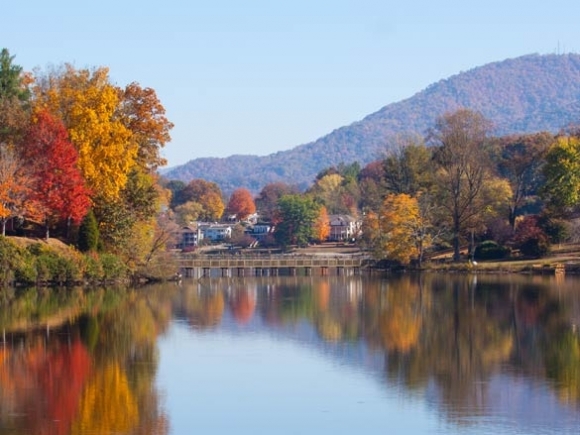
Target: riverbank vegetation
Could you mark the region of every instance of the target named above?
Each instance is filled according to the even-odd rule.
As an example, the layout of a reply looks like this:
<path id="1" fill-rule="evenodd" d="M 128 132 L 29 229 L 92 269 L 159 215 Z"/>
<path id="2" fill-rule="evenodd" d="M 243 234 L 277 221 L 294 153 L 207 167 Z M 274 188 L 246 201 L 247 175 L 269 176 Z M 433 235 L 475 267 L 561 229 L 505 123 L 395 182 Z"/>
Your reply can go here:
<path id="1" fill-rule="evenodd" d="M 0 240 L 3 282 L 13 279 L 19 282 L 67 282 L 98 279 L 102 280 L 153 275 L 158 255 L 165 256 L 166 243 L 173 233 L 162 213 L 169 203 L 169 192 L 160 186 L 157 169 L 166 163 L 160 151 L 170 139 L 169 133 L 173 125 L 165 116 L 165 111 L 154 90 L 134 82 L 122 87 L 112 84 L 107 68 L 77 69 L 69 64 L 27 74 L 16 63 L 6 48 L 0 52 L 0 234 L 9 238 Z M 54 239 L 61 241 L 70 249 L 58 250 L 49 242 Z M 34 238 L 37 242 L 23 246 L 14 237 Z"/>

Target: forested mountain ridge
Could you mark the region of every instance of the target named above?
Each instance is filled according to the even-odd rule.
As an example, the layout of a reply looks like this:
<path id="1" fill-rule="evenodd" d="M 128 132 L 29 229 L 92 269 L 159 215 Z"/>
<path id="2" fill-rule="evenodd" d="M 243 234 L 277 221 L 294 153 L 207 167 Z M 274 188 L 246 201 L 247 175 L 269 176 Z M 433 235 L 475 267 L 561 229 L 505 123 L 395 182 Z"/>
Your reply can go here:
<path id="1" fill-rule="evenodd" d="M 440 115 L 461 107 L 479 111 L 494 124 L 496 135 L 545 131 L 556 132 L 571 124 L 580 121 L 580 54 L 529 55 L 484 65 L 437 82 L 408 99 L 389 105 L 353 124 L 339 128 L 315 141 L 287 150 L 264 156 L 236 155 L 225 158 L 197 158 L 183 165 L 165 170 L 165 178 L 186 181 L 196 178 L 216 182 L 225 193 L 243 185 L 255 193 L 268 183 L 279 181 L 303 186 L 309 186 L 319 171 L 330 166 L 358 161 L 362 166 L 385 155 L 394 145 L 396 136 L 403 133 L 416 133 L 424 135 Z"/>

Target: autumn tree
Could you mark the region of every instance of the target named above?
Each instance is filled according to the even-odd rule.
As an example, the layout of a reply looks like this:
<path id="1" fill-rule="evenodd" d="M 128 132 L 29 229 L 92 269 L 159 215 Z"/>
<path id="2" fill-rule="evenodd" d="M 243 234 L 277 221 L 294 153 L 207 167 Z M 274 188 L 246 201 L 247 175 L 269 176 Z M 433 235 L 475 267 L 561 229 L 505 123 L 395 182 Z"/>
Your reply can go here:
<path id="1" fill-rule="evenodd" d="M 252 195 L 248 189 L 244 188 L 238 188 L 231 194 L 230 198 L 226 207 L 226 213 L 229 215 L 236 215 L 237 219 L 241 221 L 245 219 L 249 216 L 255 213 L 256 209 L 254 201 Z"/>
<path id="2" fill-rule="evenodd" d="M 546 162 L 543 170 L 543 174 L 545 178 L 545 183 L 541 193 L 552 209 L 560 213 L 564 213 L 577 205 L 580 201 L 580 138 L 572 136 L 560 136 L 556 141 L 549 149 L 546 155 Z"/>
<path id="3" fill-rule="evenodd" d="M 319 242 L 323 242 L 329 238 L 330 232 L 330 221 L 329 216 L 327 212 L 326 207 L 321 206 L 318 212 L 316 219 L 313 224 L 313 238 Z"/>
<path id="4" fill-rule="evenodd" d="M 376 160 L 366 165 L 360 172 L 358 176 L 358 181 L 360 196 L 359 207 L 363 210 L 379 210 L 385 195 L 384 178 L 384 165 L 382 160 Z"/>
<path id="5" fill-rule="evenodd" d="M 199 215 L 199 220 L 214 221 L 219 220 L 223 214 L 225 207 L 223 202 L 221 189 L 219 187 L 216 183 L 207 181 L 202 179 L 194 179 L 187 184 L 181 191 L 181 204 L 191 201 L 195 202 L 201 205 L 202 211 Z"/>
<path id="6" fill-rule="evenodd" d="M 36 184 L 31 193 L 31 200 L 38 204 L 38 213 L 45 228 L 48 239 L 50 227 L 60 220 L 69 220 L 78 225 L 85 215 L 90 205 L 89 192 L 77 167 L 78 155 L 75 148 L 68 139 L 67 131 L 61 121 L 56 119 L 47 111 L 41 111 L 35 115 L 36 120 L 32 125 L 25 138 L 24 156 L 29 163 Z M 37 156 L 44 156 L 40 160 Z"/>
<path id="7" fill-rule="evenodd" d="M 433 142 L 438 147 L 435 151 L 435 160 L 438 166 L 437 183 L 437 188 L 442 206 L 446 211 L 451 224 L 454 261 L 458 261 L 460 257 L 460 247 L 461 237 L 466 228 L 466 224 L 486 206 L 482 201 L 476 208 L 476 200 L 480 197 L 483 185 L 490 168 L 489 158 L 485 148 L 490 124 L 480 113 L 461 108 L 455 112 L 446 114 L 439 118 L 431 134 Z"/>
<path id="8" fill-rule="evenodd" d="M 531 135 L 511 136 L 495 140 L 494 152 L 496 156 L 499 175 L 509 181 L 512 193 L 508 211 L 508 220 L 513 232 L 515 230 L 516 218 L 524 204 L 533 196 L 538 194 L 543 181 L 542 168 L 545 161 L 544 158 L 549 147 L 554 141 L 553 135 L 546 132 Z"/>
<path id="9" fill-rule="evenodd" d="M 119 109 L 121 119 L 126 128 L 133 133 L 132 139 L 138 147 L 136 162 L 144 171 L 155 170 L 160 166 L 166 165 L 166 159 L 161 156 L 160 151 L 171 140 L 169 132 L 174 126 L 165 116 L 165 109 L 152 88 L 143 88 L 137 83 L 133 82 L 125 87 L 121 95 Z"/>
<path id="10" fill-rule="evenodd" d="M 4 237 L 6 233 L 6 224 L 11 218 L 30 216 L 34 214 L 34 205 L 29 199 L 33 185 L 33 179 L 25 162 L 7 143 L 0 143 L 0 217 L 1 233 Z"/>
<path id="11" fill-rule="evenodd" d="M 203 208 L 202 205 L 194 201 L 189 201 L 178 206 L 174 209 L 175 215 L 177 222 L 181 225 L 189 225 L 193 222 L 198 221 L 199 217 L 203 212 Z"/>
<path id="12" fill-rule="evenodd" d="M 397 261 L 403 264 L 408 264 L 412 258 L 418 257 L 419 252 L 416 238 L 418 235 L 417 231 L 421 228 L 421 217 L 417 200 L 406 194 L 391 194 L 386 197 L 378 217 L 379 242 L 384 258 L 391 260 Z"/>
<path id="13" fill-rule="evenodd" d="M 126 184 L 117 199 L 112 201 L 100 201 L 98 207 L 95 207 L 95 215 L 99 224 L 100 238 L 104 246 L 108 251 L 124 257 L 125 261 L 133 267 L 139 265 L 147 254 L 154 230 L 155 218 L 160 211 L 162 198 L 159 191 L 159 187 L 153 174 L 147 174 L 139 170 L 135 170 L 130 173 Z"/>
<path id="14" fill-rule="evenodd" d="M 262 218 L 268 221 L 272 221 L 275 220 L 275 215 L 278 205 L 278 201 L 283 195 L 298 194 L 298 189 L 294 186 L 280 182 L 276 182 L 265 185 L 260 192 L 255 200 L 255 204 Z"/>

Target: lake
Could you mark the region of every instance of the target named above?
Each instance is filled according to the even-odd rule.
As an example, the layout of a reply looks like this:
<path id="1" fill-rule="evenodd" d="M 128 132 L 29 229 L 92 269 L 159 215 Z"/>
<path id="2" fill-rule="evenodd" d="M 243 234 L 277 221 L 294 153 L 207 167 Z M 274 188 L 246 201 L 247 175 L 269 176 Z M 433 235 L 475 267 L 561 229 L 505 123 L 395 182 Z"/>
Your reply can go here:
<path id="1" fill-rule="evenodd" d="M 424 274 L 381 277 L 353 276 L 220 278 L 182 281 L 134 289 L 7 289 L 0 292 L 0 434 L 327 434 L 579 434 L 580 424 L 580 278 L 571 277 L 500 275 L 450 275 Z"/>

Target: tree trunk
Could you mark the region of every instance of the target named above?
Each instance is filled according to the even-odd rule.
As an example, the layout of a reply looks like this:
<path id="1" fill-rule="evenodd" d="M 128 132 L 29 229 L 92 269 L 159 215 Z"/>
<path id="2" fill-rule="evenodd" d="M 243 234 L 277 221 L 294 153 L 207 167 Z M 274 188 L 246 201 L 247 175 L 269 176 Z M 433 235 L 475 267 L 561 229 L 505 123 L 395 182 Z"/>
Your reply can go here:
<path id="1" fill-rule="evenodd" d="M 454 223 L 453 228 L 454 226 L 453 235 L 453 261 L 455 262 L 459 262 L 460 260 L 460 224 L 459 217 L 455 215 L 454 219 Z"/>

